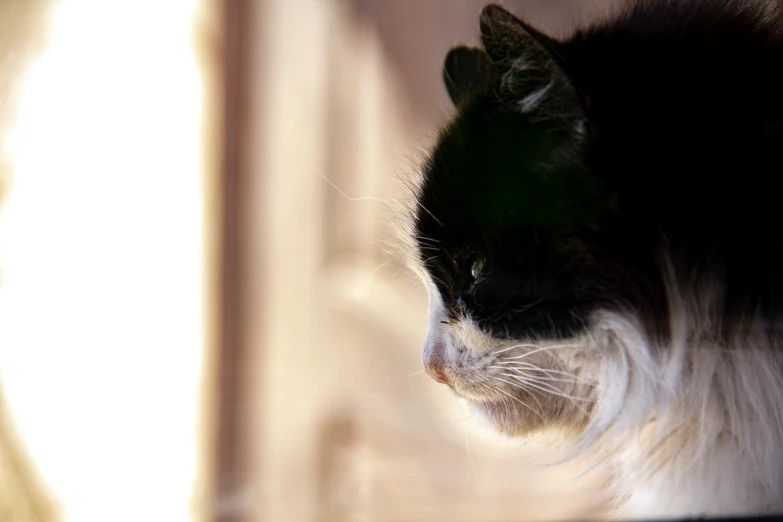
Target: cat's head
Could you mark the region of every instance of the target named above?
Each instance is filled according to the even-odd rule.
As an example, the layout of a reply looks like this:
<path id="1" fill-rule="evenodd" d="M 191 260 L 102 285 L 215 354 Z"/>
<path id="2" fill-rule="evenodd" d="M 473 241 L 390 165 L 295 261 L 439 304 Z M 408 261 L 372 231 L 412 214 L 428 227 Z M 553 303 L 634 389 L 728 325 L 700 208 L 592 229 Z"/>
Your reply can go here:
<path id="1" fill-rule="evenodd" d="M 602 227 L 618 219 L 612 192 L 589 171 L 591 130 L 585 112 L 587 101 L 574 86 L 562 66 L 557 42 L 539 33 L 497 5 L 484 8 L 481 18 L 482 48 L 457 47 L 447 55 L 443 77 L 458 112 L 454 120 L 444 129 L 423 171 L 414 222 L 414 236 L 430 298 L 430 323 L 422 362 L 435 380 L 448 384 L 503 432 L 515 434 L 553 423 L 578 426 L 586 421 L 591 385 L 581 374 L 591 315 L 598 312 L 606 299 L 617 303 L 613 278 L 595 270 L 599 246 L 596 242 Z"/>
<path id="2" fill-rule="evenodd" d="M 423 355 L 424 368 L 434 380 L 448 385 L 499 431 L 514 436 L 554 427 L 575 436 L 574 452 L 597 448 L 601 459 L 628 447 L 617 491 L 653 476 L 694 498 L 685 469 L 722 477 L 702 465 L 724 448 L 738 448 L 744 455 L 773 455 L 779 446 L 780 406 L 764 399 L 779 388 L 783 315 L 783 241 L 780 206 L 783 193 L 781 178 L 783 18 L 769 18 L 760 2 L 665 1 L 628 3 L 616 16 L 591 25 L 560 42 L 542 34 L 497 5 L 485 6 L 480 19 L 482 48 L 453 48 L 445 60 L 444 79 L 456 111 L 423 166 L 405 232 L 430 298 L 429 327 Z M 768 491 L 779 491 L 779 475 L 753 456 L 754 476 L 770 476 Z"/>

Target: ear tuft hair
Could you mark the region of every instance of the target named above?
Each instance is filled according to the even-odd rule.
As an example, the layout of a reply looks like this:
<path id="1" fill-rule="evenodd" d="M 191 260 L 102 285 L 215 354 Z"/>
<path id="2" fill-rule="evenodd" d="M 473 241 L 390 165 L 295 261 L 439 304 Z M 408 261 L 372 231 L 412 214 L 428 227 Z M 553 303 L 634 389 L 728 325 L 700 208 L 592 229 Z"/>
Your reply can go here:
<path id="1" fill-rule="evenodd" d="M 582 120 L 584 116 L 580 96 L 568 77 L 560 50 L 561 43 L 531 27 L 499 5 L 491 4 L 483 8 L 480 19 L 481 39 L 487 54 L 500 76 L 499 92 L 502 99 L 519 112 L 529 114 L 537 119 L 551 119 Z"/>
<path id="2" fill-rule="evenodd" d="M 561 43 L 534 28 L 499 5 L 489 4 L 482 9 L 480 20 L 480 29 L 482 42 L 488 54 L 494 62 L 502 63 L 513 59 L 526 50 L 533 48 L 546 52 L 557 61 L 560 61 L 560 51 Z"/>

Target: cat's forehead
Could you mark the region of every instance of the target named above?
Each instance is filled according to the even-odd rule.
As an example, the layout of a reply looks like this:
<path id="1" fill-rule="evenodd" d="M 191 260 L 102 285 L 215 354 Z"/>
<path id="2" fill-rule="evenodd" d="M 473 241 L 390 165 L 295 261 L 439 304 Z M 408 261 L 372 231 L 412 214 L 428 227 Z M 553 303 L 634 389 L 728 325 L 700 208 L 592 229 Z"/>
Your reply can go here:
<path id="1" fill-rule="evenodd" d="M 533 122 L 523 115 L 509 113 L 494 107 L 492 101 L 480 99 L 461 107 L 459 114 L 443 131 L 425 166 L 418 197 L 415 223 L 417 238 L 445 241 L 453 249 L 502 235 L 503 231 L 524 230 L 538 227 L 558 226 L 574 220 L 583 209 L 585 175 L 580 161 L 578 145 L 571 134 L 544 122 Z"/>

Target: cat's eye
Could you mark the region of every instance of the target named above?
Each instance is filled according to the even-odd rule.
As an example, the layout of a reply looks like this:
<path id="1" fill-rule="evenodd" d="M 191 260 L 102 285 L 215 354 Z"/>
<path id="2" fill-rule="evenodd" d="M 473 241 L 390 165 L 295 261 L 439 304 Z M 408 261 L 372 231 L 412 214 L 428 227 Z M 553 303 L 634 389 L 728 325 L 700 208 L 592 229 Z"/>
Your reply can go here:
<path id="1" fill-rule="evenodd" d="M 475 281 L 477 279 L 482 270 L 484 266 L 484 262 L 485 262 L 483 258 L 478 258 L 473 261 L 471 268 L 471 275 Z"/>

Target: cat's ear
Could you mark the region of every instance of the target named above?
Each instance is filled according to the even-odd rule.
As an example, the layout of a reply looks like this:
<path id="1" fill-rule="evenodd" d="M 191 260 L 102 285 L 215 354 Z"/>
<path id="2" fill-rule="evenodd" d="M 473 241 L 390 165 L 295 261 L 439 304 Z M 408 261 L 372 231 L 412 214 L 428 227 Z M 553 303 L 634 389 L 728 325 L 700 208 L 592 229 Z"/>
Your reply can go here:
<path id="1" fill-rule="evenodd" d="M 489 4 L 482 9 L 480 20 L 481 39 L 485 49 L 493 62 L 500 63 L 511 61 L 526 53 L 542 53 L 538 58 L 543 59 L 558 59 L 561 43 L 537 30 L 499 5 Z"/>
<path id="2" fill-rule="evenodd" d="M 481 49 L 461 46 L 451 49 L 446 58 L 443 69 L 443 79 L 451 99 L 456 107 L 471 94 L 484 88 L 488 85 L 491 74 L 491 63 L 487 54 Z"/>
<path id="3" fill-rule="evenodd" d="M 543 117 L 565 117 L 569 119 L 578 118 L 583 115 L 583 102 L 565 71 L 560 42 L 538 31 L 500 6 L 491 4 L 483 8 L 480 19 L 480 26 L 482 43 L 492 63 L 500 72 L 500 90 L 505 99 L 514 103 L 516 109 L 524 113 L 534 113 Z"/>

